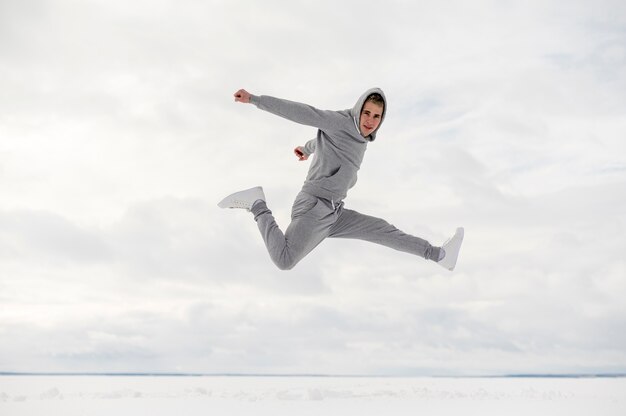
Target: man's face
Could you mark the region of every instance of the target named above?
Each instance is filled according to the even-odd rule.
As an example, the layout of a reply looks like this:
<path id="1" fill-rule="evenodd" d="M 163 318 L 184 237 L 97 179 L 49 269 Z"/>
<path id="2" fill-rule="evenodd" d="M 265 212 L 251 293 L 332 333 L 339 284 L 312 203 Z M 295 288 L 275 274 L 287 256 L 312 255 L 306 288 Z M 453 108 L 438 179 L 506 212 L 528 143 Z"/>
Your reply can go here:
<path id="1" fill-rule="evenodd" d="M 382 119 L 383 110 L 383 106 L 374 103 L 368 100 L 364 105 L 361 112 L 360 119 L 360 132 L 363 137 L 369 136 L 372 132 L 376 130 L 380 123 Z"/>

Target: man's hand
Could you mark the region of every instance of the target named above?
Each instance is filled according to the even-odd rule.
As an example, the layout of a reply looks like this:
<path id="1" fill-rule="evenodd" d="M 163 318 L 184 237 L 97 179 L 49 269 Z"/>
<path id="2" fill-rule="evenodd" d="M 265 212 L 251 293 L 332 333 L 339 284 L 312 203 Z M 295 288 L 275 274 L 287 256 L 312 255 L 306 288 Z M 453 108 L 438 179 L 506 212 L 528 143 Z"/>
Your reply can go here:
<path id="1" fill-rule="evenodd" d="M 249 103 L 250 103 L 250 95 L 252 94 L 248 93 L 245 89 L 240 89 L 234 94 L 235 100 L 236 102 Z"/>
<path id="2" fill-rule="evenodd" d="M 294 149 L 294 152 L 297 157 L 298 157 L 299 161 L 304 161 L 308 159 L 308 155 L 305 154 L 302 147 L 300 146 L 299 146 Z"/>

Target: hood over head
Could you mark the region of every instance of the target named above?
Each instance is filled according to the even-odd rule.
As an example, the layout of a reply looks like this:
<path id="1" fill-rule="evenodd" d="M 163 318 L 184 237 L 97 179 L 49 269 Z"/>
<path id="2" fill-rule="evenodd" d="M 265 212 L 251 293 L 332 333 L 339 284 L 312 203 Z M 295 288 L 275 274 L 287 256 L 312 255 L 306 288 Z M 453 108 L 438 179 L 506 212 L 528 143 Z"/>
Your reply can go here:
<path id="1" fill-rule="evenodd" d="M 360 117 L 363 106 L 367 98 L 372 94 L 376 93 L 380 95 L 383 99 L 384 103 L 383 113 L 382 114 L 380 123 L 376 130 L 375 130 L 365 139 L 371 141 L 375 140 L 377 131 L 379 130 L 385 118 L 387 110 L 387 101 L 383 91 L 379 88 L 371 88 L 362 94 L 354 106 L 350 111 L 357 129 L 360 133 L 359 125 L 360 127 Z"/>

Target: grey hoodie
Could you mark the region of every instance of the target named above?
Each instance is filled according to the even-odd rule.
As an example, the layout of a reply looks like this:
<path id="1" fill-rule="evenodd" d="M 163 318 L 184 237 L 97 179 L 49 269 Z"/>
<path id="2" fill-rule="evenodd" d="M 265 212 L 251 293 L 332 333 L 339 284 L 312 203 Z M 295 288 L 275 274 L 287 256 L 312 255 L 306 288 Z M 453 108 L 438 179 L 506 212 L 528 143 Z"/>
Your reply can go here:
<path id="1" fill-rule="evenodd" d="M 382 90 L 378 88 L 373 88 L 366 91 L 358 100 L 352 109 L 338 111 L 320 110 L 308 105 L 267 96 L 259 96 L 251 95 L 250 102 L 261 109 L 295 122 L 318 128 L 317 137 L 305 144 L 304 151 L 307 155 L 316 153 L 303 186 L 303 191 L 320 198 L 337 202 L 342 200 L 346 197 L 348 189 L 354 186 L 357 181 L 357 173 L 361 165 L 368 142 L 375 140 L 377 132 L 384 120 L 387 108 L 386 98 Z M 380 124 L 377 129 L 365 138 L 360 134 L 359 125 L 361 111 L 367 97 L 374 93 L 378 93 L 383 97 L 385 104 Z"/>

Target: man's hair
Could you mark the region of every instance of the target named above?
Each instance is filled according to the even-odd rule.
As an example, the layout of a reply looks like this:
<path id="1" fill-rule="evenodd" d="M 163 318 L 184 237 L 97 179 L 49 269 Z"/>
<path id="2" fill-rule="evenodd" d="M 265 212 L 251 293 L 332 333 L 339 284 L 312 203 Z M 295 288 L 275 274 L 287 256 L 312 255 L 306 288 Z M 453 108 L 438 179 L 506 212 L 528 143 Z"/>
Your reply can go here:
<path id="1" fill-rule="evenodd" d="M 366 99 L 364 103 L 369 102 L 371 102 L 384 108 L 385 102 L 381 94 L 377 93 L 371 93 Z"/>

